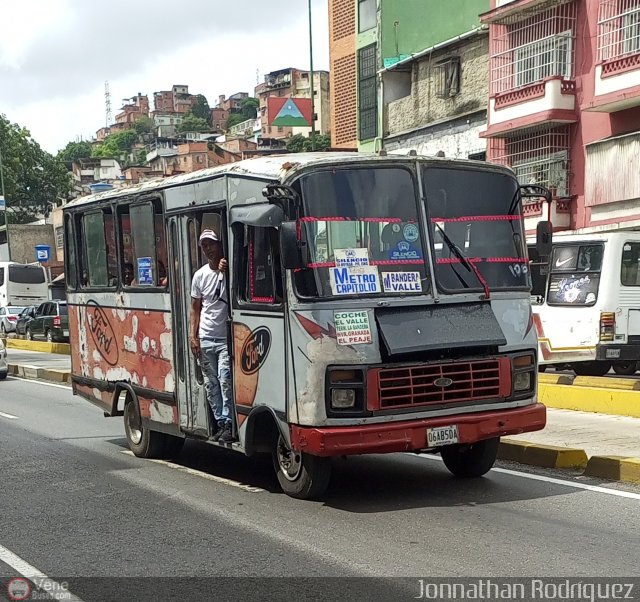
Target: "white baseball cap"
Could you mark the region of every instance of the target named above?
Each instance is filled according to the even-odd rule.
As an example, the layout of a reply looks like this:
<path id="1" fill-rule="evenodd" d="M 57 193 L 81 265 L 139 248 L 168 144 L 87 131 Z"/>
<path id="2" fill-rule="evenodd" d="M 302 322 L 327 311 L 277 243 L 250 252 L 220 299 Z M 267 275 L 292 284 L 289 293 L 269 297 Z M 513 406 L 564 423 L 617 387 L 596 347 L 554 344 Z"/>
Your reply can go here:
<path id="1" fill-rule="evenodd" d="M 199 241 L 201 244 L 203 240 L 207 239 L 212 240 L 216 242 L 219 242 L 219 238 L 218 236 L 213 230 L 209 229 L 204 229 L 199 237 Z"/>

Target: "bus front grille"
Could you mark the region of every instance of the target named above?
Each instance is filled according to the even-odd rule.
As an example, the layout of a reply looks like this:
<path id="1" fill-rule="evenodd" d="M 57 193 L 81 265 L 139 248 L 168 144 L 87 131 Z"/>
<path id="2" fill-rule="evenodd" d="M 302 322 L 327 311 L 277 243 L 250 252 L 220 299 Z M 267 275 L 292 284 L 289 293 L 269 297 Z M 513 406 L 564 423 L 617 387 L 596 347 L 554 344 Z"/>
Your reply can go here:
<path id="1" fill-rule="evenodd" d="M 509 359 L 505 358 L 483 360 L 386 368 L 376 370 L 379 409 L 384 409 L 422 405 L 436 405 L 490 399 L 504 398 L 510 395 L 511 384 Z"/>

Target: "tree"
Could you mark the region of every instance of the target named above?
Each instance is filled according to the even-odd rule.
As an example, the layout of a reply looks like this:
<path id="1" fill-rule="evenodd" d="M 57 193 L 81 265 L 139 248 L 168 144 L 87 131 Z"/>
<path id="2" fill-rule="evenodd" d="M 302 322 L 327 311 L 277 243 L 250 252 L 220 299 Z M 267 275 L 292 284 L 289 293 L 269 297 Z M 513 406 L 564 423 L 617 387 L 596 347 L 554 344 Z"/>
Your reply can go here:
<path id="1" fill-rule="evenodd" d="M 182 121 L 177 127 L 177 131 L 182 132 L 206 132 L 210 130 L 210 126 L 207 120 L 195 116 L 190 112 L 185 115 Z"/>
<path id="2" fill-rule="evenodd" d="M 306 137 L 301 134 L 296 134 L 289 139 L 286 148 L 291 152 L 312 152 L 312 141 L 311 136 Z M 315 151 L 325 151 L 331 148 L 331 140 L 329 135 L 316 133 L 314 138 L 315 146 Z"/>
<path id="3" fill-rule="evenodd" d="M 196 97 L 196 103 L 191 109 L 188 113 L 195 117 L 200 118 L 206 120 L 209 125 L 211 124 L 211 110 L 208 102 L 205 96 L 199 93 Z"/>
<path id="4" fill-rule="evenodd" d="M 232 127 L 247 120 L 247 118 L 241 113 L 234 113 L 230 115 L 226 125 L 226 130 L 228 130 Z"/>
<path id="5" fill-rule="evenodd" d="M 141 135 L 147 133 L 151 134 L 155 132 L 155 122 L 151 117 L 144 116 L 137 119 L 133 124 L 133 128 L 138 135 Z"/>
<path id="6" fill-rule="evenodd" d="M 80 141 L 78 142 L 70 142 L 62 149 L 57 153 L 57 158 L 62 161 L 69 162 L 78 161 L 82 159 L 90 158 L 92 154 L 92 145 L 86 141 Z"/>
<path id="7" fill-rule="evenodd" d="M 67 198 L 72 190 L 71 176 L 62 161 L 42 149 L 27 129 L 9 121 L 4 115 L 0 114 L 0 153 L 2 157 L 3 175 L 9 223 L 29 223 L 49 212 L 50 207 L 49 203 L 55 203 L 60 198 Z M 4 223 L 6 212 L 0 212 L 0 223 Z"/>
<path id="8" fill-rule="evenodd" d="M 103 142 L 103 143 L 93 148 L 92 156 L 98 158 L 121 158 L 129 154 L 136 140 L 138 135 L 134 129 L 127 129 L 108 135 Z"/>
<path id="9" fill-rule="evenodd" d="M 241 106 L 241 112 L 245 119 L 255 119 L 257 116 L 257 112 L 259 108 L 259 99 L 251 97 L 247 97 L 242 101 Z"/>

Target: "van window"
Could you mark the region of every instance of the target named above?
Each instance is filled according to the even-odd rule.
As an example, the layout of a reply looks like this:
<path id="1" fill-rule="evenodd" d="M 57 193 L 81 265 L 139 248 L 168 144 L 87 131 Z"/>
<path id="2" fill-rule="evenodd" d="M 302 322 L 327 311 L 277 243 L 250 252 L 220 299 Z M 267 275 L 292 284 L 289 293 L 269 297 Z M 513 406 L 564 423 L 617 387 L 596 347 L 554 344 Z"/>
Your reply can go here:
<path id="1" fill-rule="evenodd" d="M 4 284 L 5 269 L 4 268 L 0 268 L 0 286 L 3 286 Z"/>
<path id="2" fill-rule="evenodd" d="M 636 242 L 624 242 L 621 263 L 621 282 L 623 286 L 640 286 L 640 243 Z"/>
<path id="3" fill-rule="evenodd" d="M 595 304 L 597 299 L 604 248 L 603 244 L 586 244 L 584 245 L 563 245 L 554 248 L 551 259 L 547 301 L 549 305 L 590 306 Z"/>
<path id="4" fill-rule="evenodd" d="M 42 267 L 29 265 L 9 265 L 8 272 L 9 276 L 8 277 L 9 282 L 21 284 L 42 284 L 46 282 L 45 272 Z"/>

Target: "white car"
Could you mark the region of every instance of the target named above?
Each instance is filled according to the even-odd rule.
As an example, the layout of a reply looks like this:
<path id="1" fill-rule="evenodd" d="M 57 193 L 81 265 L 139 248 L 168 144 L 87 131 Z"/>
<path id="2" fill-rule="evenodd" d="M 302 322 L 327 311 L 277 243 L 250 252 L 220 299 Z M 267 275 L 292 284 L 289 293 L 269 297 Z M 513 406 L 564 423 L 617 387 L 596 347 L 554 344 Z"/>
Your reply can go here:
<path id="1" fill-rule="evenodd" d="M 0 332 L 3 336 L 10 332 L 15 332 L 18 316 L 25 307 L 11 306 L 0 307 Z"/>
<path id="2" fill-rule="evenodd" d="M 7 352 L 4 343 L 0 338 L 0 380 L 6 379 L 8 373 L 8 369 Z"/>

